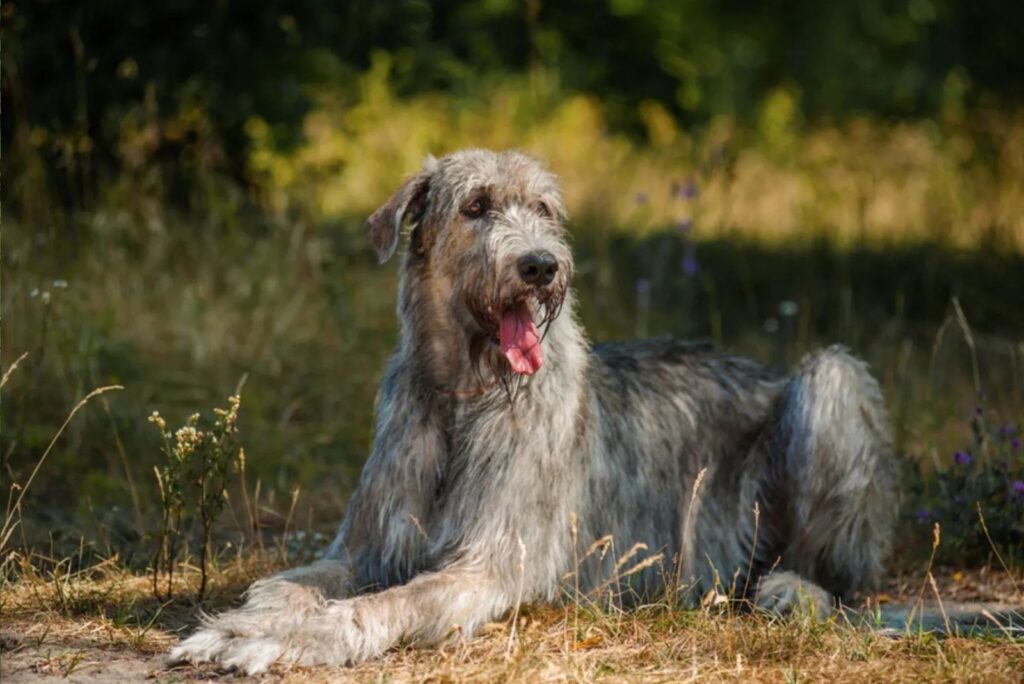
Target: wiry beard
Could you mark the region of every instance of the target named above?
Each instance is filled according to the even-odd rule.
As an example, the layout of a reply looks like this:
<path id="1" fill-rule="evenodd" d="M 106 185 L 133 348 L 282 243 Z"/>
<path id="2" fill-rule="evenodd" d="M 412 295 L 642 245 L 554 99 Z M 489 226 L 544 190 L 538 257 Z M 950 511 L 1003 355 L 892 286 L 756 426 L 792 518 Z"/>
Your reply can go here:
<path id="1" fill-rule="evenodd" d="M 485 370 L 489 372 L 504 390 L 509 403 L 514 403 L 523 384 L 529 377 L 515 372 L 499 348 L 500 320 L 503 312 L 514 305 L 525 302 L 529 305 L 541 335 L 539 344 L 546 338 L 551 326 L 561 313 L 568 287 L 569 278 L 561 278 L 555 286 L 538 290 L 520 285 L 509 291 L 502 292 L 497 287 L 482 293 L 478 291 L 463 294 L 463 304 L 479 330 L 470 334 L 468 350 L 470 367 L 480 384 L 486 383 Z"/>

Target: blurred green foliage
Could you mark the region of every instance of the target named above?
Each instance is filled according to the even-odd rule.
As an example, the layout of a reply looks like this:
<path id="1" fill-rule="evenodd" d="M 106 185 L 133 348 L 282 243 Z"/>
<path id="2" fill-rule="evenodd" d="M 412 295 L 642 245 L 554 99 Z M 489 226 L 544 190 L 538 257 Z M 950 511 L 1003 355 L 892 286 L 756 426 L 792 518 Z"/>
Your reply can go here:
<path id="1" fill-rule="evenodd" d="M 751 123 L 770 94 L 783 86 L 796 95 L 800 112 L 815 121 L 859 114 L 957 117 L 970 108 L 1015 105 L 1024 97 L 1024 12 L 1017 5 L 996 0 L 856 0 L 834 3 L 800 0 L 766 2 L 689 0 L 454 1 L 396 0 L 334 3 L 312 0 L 260 2 L 176 0 L 148 3 L 4 0 L 3 9 L 4 140 L 10 142 L 18 126 L 29 126 L 49 165 L 66 170 L 85 163 L 88 174 L 109 172 L 123 161 L 117 157 L 125 117 L 193 111 L 192 121 L 164 135 L 181 146 L 204 136 L 216 138 L 215 153 L 225 170 L 241 176 L 247 137 L 244 124 L 255 113 L 267 121 L 280 141 L 300 141 L 302 120 L 315 104 L 310 94 L 327 85 L 345 97 L 354 96 L 358 79 L 379 52 L 390 54 L 392 83 L 399 96 L 438 91 L 471 98 L 507 75 L 543 69 L 563 93 L 597 93 L 613 128 L 643 133 L 636 103 L 654 99 L 687 126 L 704 124 L 720 114 Z M 51 178 L 61 199 L 90 197 L 92 178 L 58 173 Z M 19 161 L 18 155 L 4 155 L 5 176 Z M 186 194 L 189 188 L 175 187 L 172 196 Z"/>

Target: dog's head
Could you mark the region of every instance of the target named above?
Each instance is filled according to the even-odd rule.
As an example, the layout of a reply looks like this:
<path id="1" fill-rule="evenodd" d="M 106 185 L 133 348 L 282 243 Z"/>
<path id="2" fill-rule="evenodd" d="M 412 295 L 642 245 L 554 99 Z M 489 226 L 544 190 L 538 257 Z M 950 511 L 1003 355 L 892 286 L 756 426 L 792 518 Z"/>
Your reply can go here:
<path id="1" fill-rule="evenodd" d="M 404 224 L 412 225 L 404 276 L 408 287 L 422 290 L 416 305 L 445 309 L 442 316 L 459 330 L 440 332 L 465 334 L 472 361 L 486 363 L 500 378 L 537 373 L 543 362 L 542 337 L 560 311 L 573 274 L 573 263 L 564 225 L 566 215 L 557 179 L 538 161 L 522 153 L 470 149 L 438 159 L 427 158 L 423 170 L 410 179 L 367 220 L 370 239 L 382 263 L 395 254 Z M 402 315 L 417 315 L 417 310 Z"/>

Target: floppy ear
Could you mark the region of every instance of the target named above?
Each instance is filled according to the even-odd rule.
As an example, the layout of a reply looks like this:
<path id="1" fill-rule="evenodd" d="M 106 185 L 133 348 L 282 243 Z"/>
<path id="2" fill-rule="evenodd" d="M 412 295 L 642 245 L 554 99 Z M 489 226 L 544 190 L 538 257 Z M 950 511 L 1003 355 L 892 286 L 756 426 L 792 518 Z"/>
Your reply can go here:
<path id="1" fill-rule="evenodd" d="M 379 263 L 384 264 L 396 251 L 403 224 L 407 218 L 414 224 L 421 220 L 426 207 L 426 200 L 431 171 L 425 169 L 405 182 L 389 199 L 367 219 L 367 228 L 371 242 L 378 255 Z"/>

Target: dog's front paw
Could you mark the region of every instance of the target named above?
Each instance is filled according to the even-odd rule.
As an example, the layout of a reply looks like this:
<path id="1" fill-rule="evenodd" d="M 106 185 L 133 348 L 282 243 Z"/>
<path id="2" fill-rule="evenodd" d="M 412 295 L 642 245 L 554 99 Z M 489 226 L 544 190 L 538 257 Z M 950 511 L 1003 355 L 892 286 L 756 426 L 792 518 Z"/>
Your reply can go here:
<path id="1" fill-rule="evenodd" d="M 345 600 L 325 602 L 318 610 L 297 615 L 243 609 L 226 613 L 207 623 L 170 652 L 169 663 L 215 663 L 250 674 L 263 673 L 275 663 L 304 665 L 347 665 L 379 655 L 390 644 L 383 633 L 369 635 L 364 631 L 367 624 L 356 619 L 356 601 Z"/>
<path id="2" fill-rule="evenodd" d="M 756 592 L 755 603 L 758 608 L 775 615 L 786 616 L 796 613 L 809 615 L 820 620 L 826 620 L 833 612 L 832 597 L 821 587 L 795 573 L 787 571 L 776 571 L 761 578 Z"/>
<path id="3" fill-rule="evenodd" d="M 285 655 L 286 650 L 282 641 L 270 636 L 244 636 L 233 634 L 217 628 L 202 628 L 170 651 L 168 662 L 172 665 L 187 663 L 196 665 L 204 663 L 214 663 L 250 674 L 258 674 L 264 672 Z"/>

